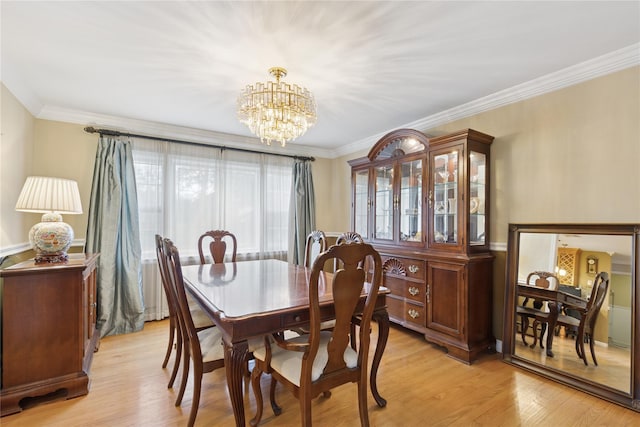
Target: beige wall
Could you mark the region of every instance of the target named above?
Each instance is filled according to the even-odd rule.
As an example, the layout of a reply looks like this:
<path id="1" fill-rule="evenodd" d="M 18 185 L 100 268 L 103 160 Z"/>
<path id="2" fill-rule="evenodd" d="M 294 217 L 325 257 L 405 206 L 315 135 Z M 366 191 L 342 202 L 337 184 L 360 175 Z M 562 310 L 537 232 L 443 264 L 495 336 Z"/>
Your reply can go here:
<path id="1" fill-rule="evenodd" d="M 0 253 L 26 241 L 29 230 L 34 223 L 38 222 L 39 215 L 21 213 L 14 210 L 17 199 L 27 176 L 31 174 L 34 154 L 34 143 L 35 119 L 22 105 L 4 85 L 0 83 L 1 95 L 0 152 Z"/>
<path id="2" fill-rule="evenodd" d="M 491 243 L 506 243 L 508 223 L 611 222 L 640 222 L 640 66 L 625 70 L 550 93 L 502 107 L 432 129 L 419 129 L 432 137 L 466 128 L 472 128 L 496 137 L 491 149 L 492 184 L 490 190 L 491 200 Z M 347 188 L 351 179 L 346 161 L 367 154 L 362 152 L 337 159 L 336 188 Z M 341 193 L 344 198 L 339 204 L 344 208 L 340 216 L 345 221 L 337 226 L 348 229 L 350 194 Z"/>
<path id="3" fill-rule="evenodd" d="M 65 215 L 63 220 L 73 227 L 76 239 L 85 239 L 88 217 L 89 203 L 98 138 L 97 134 L 87 134 L 81 125 L 45 120 L 36 120 L 35 133 L 35 148 L 38 154 L 34 157 L 33 168 L 34 173 L 76 180 L 78 184 L 84 213 L 80 215 Z"/>
<path id="4" fill-rule="evenodd" d="M 640 67 L 634 67 L 570 87 L 489 111 L 432 129 L 418 129 L 430 136 L 438 136 L 462 129 L 471 128 L 495 136 L 491 151 L 492 182 L 490 190 L 492 215 L 490 241 L 494 247 L 506 248 L 509 223 L 592 223 L 640 222 Z M 336 191 L 332 205 L 335 209 L 331 224 L 333 230 L 350 229 L 350 170 L 347 161 L 368 154 L 364 151 L 335 159 L 333 180 Z M 493 298 L 493 333 L 499 340 L 502 336 L 505 282 L 506 252 L 495 252 Z M 318 221 L 318 227 L 322 229 L 324 222 Z"/>
<path id="5" fill-rule="evenodd" d="M 41 214 L 15 212 L 14 207 L 23 184 L 27 176 L 32 175 L 51 176 L 77 180 L 82 200 L 83 215 L 65 215 L 63 219 L 73 227 L 76 241 L 86 237 L 87 216 L 97 140 L 97 136 L 85 133 L 82 125 L 35 119 L 2 84 L 2 137 L 0 167 L 2 193 L 0 227 L 1 232 L 0 251 L 8 251 L 15 247 L 28 248 L 28 232 L 32 225 L 40 221 Z"/>
<path id="6" fill-rule="evenodd" d="M 496 137 L 492 146 L 491 225 L 490 242 L 495 245 L 507 243 L 507 223 L 542 222 L 640 222 L 640 74 L 640 67 L 634 67 L 567 88 L 502 107 L 432 129 L 419 129 L 434 137 L 460 129 L 472 128 Z M 34 119 L 2 85 L 2 143 L 0 165 L 2 197 L 0 250 L 26 242 L 28 230 L 38 219 L 37 215 L 14 212 L 13 206 L 26 176 L 30 174 L 48 174 L 78 180 L 85 214 L 64 217 L 75 228 L 77 238 L 85 238 L 88 205 L 97 136 L 85 133 L 81 125 Z M 366 150 L 336 159 L 317 159 L 313 166 L 317 211 L 317 228 L 328 231 L 350 230 L 350 171 L 347 160 L 366 155 Z M 494 335 L 501 337 L 504 286 L 505 253 L 498 253 L 494 268 Z"/>

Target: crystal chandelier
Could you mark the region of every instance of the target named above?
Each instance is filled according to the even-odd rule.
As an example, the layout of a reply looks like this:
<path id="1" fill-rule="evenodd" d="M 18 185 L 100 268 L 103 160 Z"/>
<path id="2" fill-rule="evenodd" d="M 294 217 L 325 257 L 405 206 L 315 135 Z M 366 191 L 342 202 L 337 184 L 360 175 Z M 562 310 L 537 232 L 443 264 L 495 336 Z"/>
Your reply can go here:
<path id="1" fill-rule="evenodd" d="M 316 123 L 316 105 L 313 95 L 306 89 L 294 84 L 288 84 L 279 80 L 287 75 L 286 69 L 279 67 L 273 67 L 268 71 L 276 80 L 275 82 L 269 81 L 265 83 L 259 82 L 254 85 L 247 85 L 238 98 L 238 117 L 241 122 L 247 125 L 252 132 L 260 138 L 261 142 L 270 145 L 274 141 L 278 141 L 284 147 L 286 143 L 301 136 Z"/>

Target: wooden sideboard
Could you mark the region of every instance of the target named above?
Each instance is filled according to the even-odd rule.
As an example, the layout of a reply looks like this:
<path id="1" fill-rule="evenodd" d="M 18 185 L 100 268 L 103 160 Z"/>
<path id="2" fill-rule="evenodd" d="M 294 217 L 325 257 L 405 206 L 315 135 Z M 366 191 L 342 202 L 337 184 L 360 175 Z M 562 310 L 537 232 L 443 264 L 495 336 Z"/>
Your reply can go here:
<path id="1" fill-rule="evenodd" d="M 26 398 L 38 397 L 53 394 L 67 399 L 87 394 L 89 390 L 89 372 L 93 354 L 98 349 L 99 335 L 96 329 L 96 265 L 99 254 L 69 254 L 69 261 L 64 264 L 35 264 L 32 259 L 1 270 L 0 275 L 3 279 L 2 300 L 2 381 L 0 393 L 1 416 L 22 411 L 21 402 Z"/>

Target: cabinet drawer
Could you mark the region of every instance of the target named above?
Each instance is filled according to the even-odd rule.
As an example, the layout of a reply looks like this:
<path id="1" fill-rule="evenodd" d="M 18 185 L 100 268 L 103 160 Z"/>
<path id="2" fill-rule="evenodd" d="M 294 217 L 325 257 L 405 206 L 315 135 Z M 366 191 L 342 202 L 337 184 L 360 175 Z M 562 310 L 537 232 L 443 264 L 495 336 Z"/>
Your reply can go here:
<path id="1" fill-rule="evenodd" d="M 412 278 L 421 279 L 425 279 L 425 265 L 424 261 L 420 260 L 412 259 L 404 259 L 405 267 L 407 272 L 407 276 Z"/>
<path id="2" fill-rule="evenodd" d="M 408 299 L 419 302 L 424 303 L 426 299 L 425 297 L 426 291 L 426 287 L 424 282 L 419 282 L 405 281 L 405 292 L 404 296 Z"/>
<path id="3" fill-rule="evenodd" d="M 405 298 L 419 302 L 424 303 L 425 299 L 425 291 L 426 287 L 424 282 L 417 282 L 389 276 L 385 278 L 385 285 L 390 291 L 392 295 Z"/>
<path id="4" fill-rule="evenodd" d="M 415 325 L 425 326 L 426 322 L 425 321 L 425 310 L 423 306 L 414 304 L 407 302 L 405 305 L 405 311 L 404 316 L 407 322 L 417 324 Z"/>
<path id="5" fill-rule="evenodd" d="M 390 274 L 418 279 L 425 279 L 425 262 L 422 260 L 407 258 L 387 256 L 383 256 L 382 258 L 384 265 L 384 269 L 385 273 Z"/>

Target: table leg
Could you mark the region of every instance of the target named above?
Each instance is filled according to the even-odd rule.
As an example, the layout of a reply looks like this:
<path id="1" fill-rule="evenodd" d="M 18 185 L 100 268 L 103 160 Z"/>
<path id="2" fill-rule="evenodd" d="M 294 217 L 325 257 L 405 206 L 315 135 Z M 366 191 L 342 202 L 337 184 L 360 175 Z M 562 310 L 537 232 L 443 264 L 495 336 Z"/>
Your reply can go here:
<path id="1" fill-rule="evenodd" d="M 549 309 L 549 313 L 547 335 L 547 343 L 546 354 L 550 357 L 554 357 L 552 350 L 553 341 L 555 328 L 557 322 L 558 314 L 559 304 L 552 302 L 548 302 Z"/>
<path id="2" fill-rule="evenodd" d="M 370 380 L 371 392 L 379 407 L 386 407 L 387 401 L 379 393 L 377 389 L 377 373 L 384 349 L 385 349 L 389 333 L 389 318 L 387 310 L 385 308 L 384 310 L 374 311 L 372 318 L 375 320 L 378 325 L 378 338 L 371 369 Z"/>
<path id="3" fill-rule="evenodd" d="M 245 419 L 243 395 L 243 377 L 245 370 L 246 360 L 248 353 L 248 345 L 247 341 L 229 344 L 226 340 L 224 340 L 225 365 L 226 375 L 229 393 L 236 422 L 236 426 L 241 427 L 245 427 Z"/>

